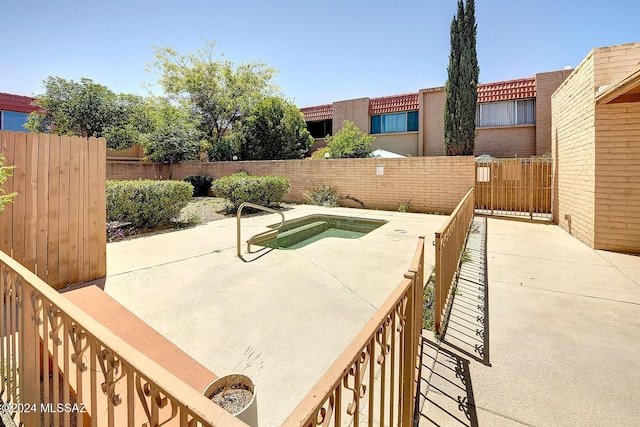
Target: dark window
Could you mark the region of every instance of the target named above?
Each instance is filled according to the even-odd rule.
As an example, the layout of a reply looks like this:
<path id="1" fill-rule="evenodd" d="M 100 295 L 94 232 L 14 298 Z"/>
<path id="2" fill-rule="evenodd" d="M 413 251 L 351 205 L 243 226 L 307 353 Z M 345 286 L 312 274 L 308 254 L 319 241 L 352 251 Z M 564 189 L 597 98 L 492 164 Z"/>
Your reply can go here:
<path id="1" fill-rule="evenodd" d="M 332 135 L 332 118 L 327 120 L 317 121 L 311 121 L 307 122 L 307 127 L 310 133 L 313 138 L 324 138 L 328 136 Z"/>
<path id="2" fill-rule="evenodd" d="M 371 116 L 371 134 L 377 134 L 381 133 L 381 116 L 379 115 L 374 115 L 376 116 Z"/>
<path id="3" fill-rule="evenodd" d="M 407 113 L 407 131 L 418 131 L 419 129 L 419 118 L 418 113 L 416 110 L 415 112 L 411 112 Z"/>

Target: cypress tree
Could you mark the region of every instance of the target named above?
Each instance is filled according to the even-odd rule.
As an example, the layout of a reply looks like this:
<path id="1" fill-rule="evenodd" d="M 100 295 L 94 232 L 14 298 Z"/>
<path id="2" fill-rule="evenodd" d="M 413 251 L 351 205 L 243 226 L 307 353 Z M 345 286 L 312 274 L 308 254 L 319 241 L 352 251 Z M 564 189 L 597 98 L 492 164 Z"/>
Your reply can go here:
<path id="1" fill-rule="evenodd" d="M 446 155 L 473 155 L 475 134 L 475 125 L 477 98 L 477 87 L 479 72 L 476 49 L 476 37 L 477 29 L 475 19 L 475 0 L 467 0 L 466 9 L 463 0 L 459 0 L 457 13 L 452 20 L 451 29 L 451 48 L 449 60 L 444 117 L 444 142 Z"/>

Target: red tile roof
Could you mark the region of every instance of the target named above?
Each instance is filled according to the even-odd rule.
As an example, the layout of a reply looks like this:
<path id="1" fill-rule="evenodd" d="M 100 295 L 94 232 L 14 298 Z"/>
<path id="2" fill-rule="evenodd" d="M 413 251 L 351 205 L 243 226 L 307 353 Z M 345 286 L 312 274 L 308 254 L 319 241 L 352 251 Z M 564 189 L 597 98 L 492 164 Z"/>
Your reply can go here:
<path id="1" fill-rule="evenodd" d="M 501 101 L 528 98 L 533 98 L 536 96 L 535 83 L 535 77 L 528 78 L 513 80 L 483 84 L 478 84 L 478 103 Z"/>
<path id="2" fill-rule="evenodd" d="M 482 84 L 478 84 L 478 103 L 501 101 L 517 99 L 532 98 L 536 98 L 535 77 Z M 371 98 L 369 104 L 369 115 L 382 114 L 398 112 L 419 110 L 419 93 L 404 94 L 375 98 Z M 315 121 L 332 119 L 333 113 L 332 103 L 318 106 L 306 107 L 301 109 L 305 117 L 305 121 Z M 444 90 L 444 86 L 437 88 L 425 89 L 425 91 L 437 91 Z"/>
<path id="3" fill-rule="evenodd" d="M 7 111 L 25 113 L 31 113 L 39 108 L 31 105 L 31 104 L 35 99 L 31 97 L 11 94 L 5 93 L 0 93 L 0 110 Z"/>
<path id="4" fill-rule="evenodd" d="M 333 115 L 333 105 L 331 104 L 322 105 L 302 108 L 300 109 L 304 116 L 306 121 L 316 121 L 327 120 L 332 119 Z"/>
<path id="5" fill-rule="evenodd" d="M 408 94 L 404 94 L 370 99 L 369 106 L 369 115 L 381 114 L 407 111 L 418 110 L 419 108 L 419 93 L 412 93 Z"/>

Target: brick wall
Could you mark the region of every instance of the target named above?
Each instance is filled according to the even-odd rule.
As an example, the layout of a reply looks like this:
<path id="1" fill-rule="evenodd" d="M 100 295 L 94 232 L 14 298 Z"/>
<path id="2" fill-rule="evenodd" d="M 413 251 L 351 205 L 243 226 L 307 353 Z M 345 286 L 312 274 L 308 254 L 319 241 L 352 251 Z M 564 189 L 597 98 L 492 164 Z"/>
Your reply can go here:
<path id="1" fill-rule="evenodd" d="M 574 70 L 570 69 L 536 74 L 536 121 L 535 144 L 535 155 L 541 155 L 551 152 L 551 96 L 561 84 Z"/>
<path id="2" fill-rule="evenodd" d="M 495 157 L 502 158 L 508 158 L 516 156 L 521 157 L 528 157 L 536 154 L 536 127 L 533 125 L 522 125 L 524 126 L 500 127 L 476 128 L 476 137 L 474 151 L 475 155 L 489 154 Z"/>
<path id="3" fill-rule="evenodd" d="M 595 140 L 595 99 L 593 83 L 594 73 L 594 59 L 591 53 L 563 83 L 552 96 L 552 154 L 554 158 L 553 209 L 553 221 L 584 242 L 592 246 L 594 242 Z"/>
<path id="4" fill-rule="evenodd" d="M 277 175 L 289 177 L 291 184 L 291 190 L 285 200 L 296 202 L 304 202 L 302 192 L 311 188 L 314 183 L 334 182 L 343 196 L 349 195 L 364 202 L 367 208 L 396 211 L 400 202 L 411 201 L 411 207 L 413 212 L 431 212 L 450 213 L 465 194 L 474 184 L 475 165 L 473 157 L 416 157 L 400 159 L 360 159 L 300 160 L 194 163 L 185 163 L 174 166 L 174 179 L 181 179 L 189 175 L 209 175 L 216 178 L 243 170 L 253 175 Z M 168 168 L 164 165 L 118 162 L 107 165 L 107 179 L 134 179 L 138 177 L 150 178 L 168 175 Z M 354 201 L 344 201 L 344 206 L 359 207 Z M 383 175 L 377 175 L 379 165 L 383 167 Z"/>
<path id="5" fill-rule="evenodd" d="M 369 109 L 369 98 L 361 98 L 355 99 L 333 102 L 333 134 L 335 135 L 342 127 L 343 121 L 347 120 L 353 122 L 362 132 L 367 133 L 370 131 L 369 126 L 369 117 L 368 113 Z"/>
<path id="6" fill-rule="evenodd" d="M 595 234 L 595 248 L 623 251 L 640 252 L 640 102 L 603 105 L 597 105 L 595 109 Z M 605 85 L 615 84 L 639 68 L 640 62 L 640 43 L 605 47 L 594 50 L 595 73 L 594 80 L 595 88 Z"/>
<path id="7" fill-rule="evenodd" d="M 596 106 L 595 137 L 596 141 L 595 194 L 595 247 L 604 249 L 635 252 L 640 252 L 640 103 L 626 103 Z"/>
<path id="8" fill-rule="evenodd" d="M 445 96 L 444 87 L 426 90 L 422 90 L 420 93 L 423 109 L 421 112 L 423 127 L 421 134 L 424 156 L 445 156 L 444 143 L 444 118 Z"/>
<path id="9" fill-rule="evenodd" d="M 375 134 L 375 141 L 372 145 L 373 150 L 378 149 L 382 149 L 405 156 L 410 156 L 414 157 L 419 155 L 418 142 L 418 132 L 407 132 L 405 133 L 383 134 Z"/>

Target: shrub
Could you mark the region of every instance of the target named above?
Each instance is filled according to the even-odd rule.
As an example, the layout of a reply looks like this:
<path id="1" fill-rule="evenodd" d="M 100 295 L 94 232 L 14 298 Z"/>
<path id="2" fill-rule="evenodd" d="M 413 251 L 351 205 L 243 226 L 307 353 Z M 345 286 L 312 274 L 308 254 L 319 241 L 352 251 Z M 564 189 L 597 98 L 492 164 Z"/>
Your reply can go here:
<path id="1" fill-rule="evenodd" d="M 317 184 L 313 186 L 311 190 L 303 192 L 303 197 L 307 200 L 309 204 L 314 205 L 328 207 L 337 207 L 339 203 L 339 194 L 335 184 L 331 183 L 325 183 L 323 184 Z"/>
<path id="2" fill-rule="evenodd" d="M 331 158 L 365 158 L 369 157 L 372 150 L 370 145 L 375 141 L 375 137 L 364 133 L 352 122 L 344 120 L 342 128 L 334 135 L 330 136 L 326 139 L 328 149 Z"/>
<path id="3" fill-rule="evenodd" d="M 411 212 L 411 201 L 409 200 L 405 202 L 400 202 L 398 206 L 398 211 L 401 212 L 406 213 Z"/>
<path id="4" fill-rule="evenodd" d="M 153 228 L 169 224 L 187 204 L 193 192 L 193 186 L 186 182 L 172 181 L 135 180 L 137 181 L 107 181 L 107 195 L 106 199 L 107 211 L 107 221 L 115 221 L 129 224 L 136 229 Z"/>
<path id="5" fill-rule="evenodd" d="M 193 197 L 203 197 L 207 196 L 213 180 L 213 178 L 209 176 L 203 175 L 197 175 L 195 176 L 188 176 L 183 179 L 183 181 L 188 182 L 194 186 Z"/>
<path id="6" fill-rule="evenodd" d="M 213 181 L 212 190 L 216 196 L 226 198 L 231 204 L 235 211 L 243 202 L 249 202 L 266 206 L 276 205 L 281 202 L 285 194 L 289 191 L 290 187 L 289 179 L 284 177 L 272 176 L 251 176 L 244 172 L 240 172 L 229 176 L 223 177 Z"/>

